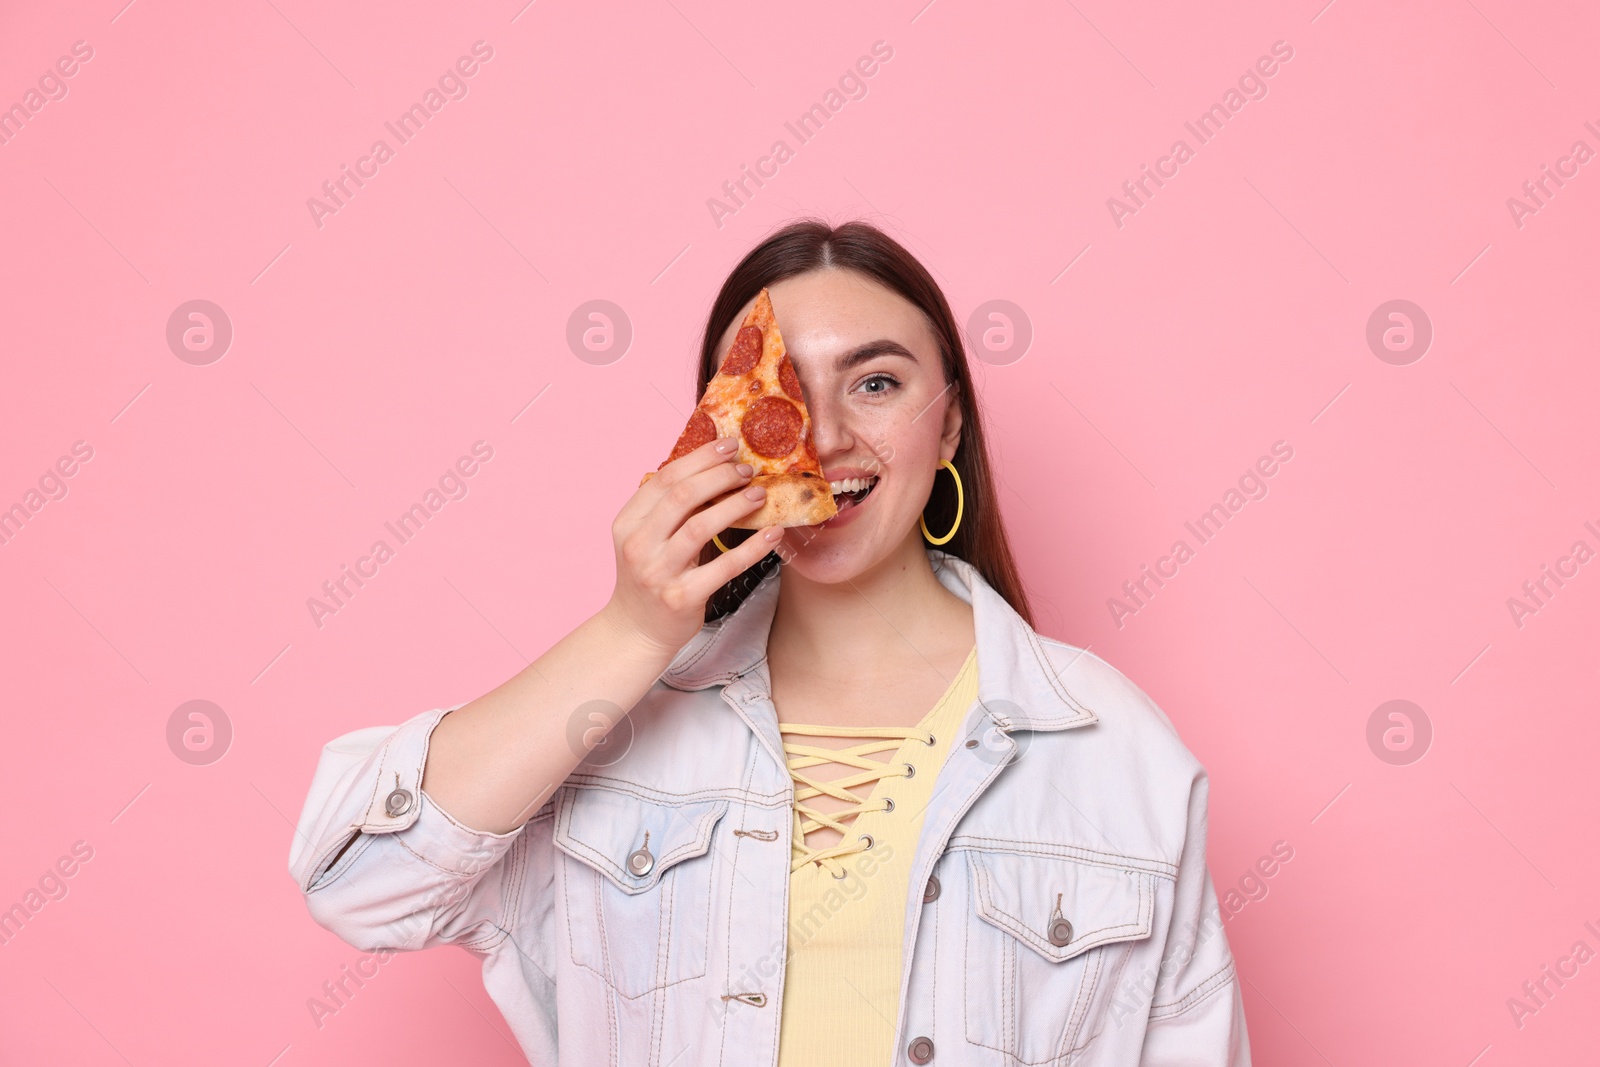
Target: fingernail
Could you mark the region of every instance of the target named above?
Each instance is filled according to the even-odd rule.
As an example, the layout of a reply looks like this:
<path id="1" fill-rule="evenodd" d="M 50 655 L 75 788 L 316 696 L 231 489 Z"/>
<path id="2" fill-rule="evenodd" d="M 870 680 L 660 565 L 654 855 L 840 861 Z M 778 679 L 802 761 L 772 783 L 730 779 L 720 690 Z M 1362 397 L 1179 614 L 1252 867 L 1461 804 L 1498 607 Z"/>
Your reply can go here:
<path id="1" fill-rule="evenodd" d="M 779 527 L 775 527 L 767 531 L 764 535 L 764 540 L 768 542 L 774 542 L 780 539 L 783 535 L 783 528 Z"/>
<path id="2" fill-rule="evenodd" d="M 736 471 L 743 477 L 749 477 L 753 475 L 753 466 L 745 463 L 741 463 L 736 466 Z"/>
<path id="3" fill-rule="evenodd" d="M 752 500 L 760 500 L 765 496 L 766 492 L 764 487 L 758 485 L 754 485 L 747 488 L 744 492 L 745 497 Z"/>
<path id="4" fill-rule="evenodd" d="M 720 453 L 727 454 L 734 452 L 737 447 L 737 441 L 731 437 L 720 439 L 716 444 L 714 449 Z"/>

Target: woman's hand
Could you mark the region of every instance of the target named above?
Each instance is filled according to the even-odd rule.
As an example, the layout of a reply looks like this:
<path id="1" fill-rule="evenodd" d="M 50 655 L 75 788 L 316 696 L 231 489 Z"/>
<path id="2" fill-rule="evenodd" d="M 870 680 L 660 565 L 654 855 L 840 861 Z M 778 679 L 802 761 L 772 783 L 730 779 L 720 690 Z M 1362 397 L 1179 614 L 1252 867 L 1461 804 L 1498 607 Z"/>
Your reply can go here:
<path id="1" fill-rule="evenodd" d="M 705 603 L 715 591 L 781 544 L 782 528 L 763 529 L 707 565 L 696 565 L 701 551 L 713 535 L 754 510 L 766 496 L 763 490 L 747 497 L 750 469 L 736 465 L 736 440 L 713 441 L 667 464 L 635 491 L 612 524 L 617 564 L 616 588 L 607 604 L 501 686 L 442 717 L 431 734 L 421 788 L 457 821 L 487 833 L 504 834 L 522 825 L 587 755 L 596 709 L 632 709 L 658 680 L 662 670 L 703 625 Z M 707 503 L 731 491 L 730 499 Z"/>
<path id="2" fill-rule="evenodd" d="M 696 564 L 703 546 L 734 521 L 761 506 L 766 490 L 752 485 L 707 508 L 706 503 L 749 482 L 752 470 L 747 464 L 736 464 L 737 440 L 722 437 L 670 462 L 638 489 L 620 511 L 612 526 L 616 557 L 616 587 L 603 613 L 625 634 L 644 638 L 665 653 L 674 654 L 703 627 L 705 604 L 715 591 L 776 549 L 784 533 L 781 527 L 766 527 L 704 566 Z"/>

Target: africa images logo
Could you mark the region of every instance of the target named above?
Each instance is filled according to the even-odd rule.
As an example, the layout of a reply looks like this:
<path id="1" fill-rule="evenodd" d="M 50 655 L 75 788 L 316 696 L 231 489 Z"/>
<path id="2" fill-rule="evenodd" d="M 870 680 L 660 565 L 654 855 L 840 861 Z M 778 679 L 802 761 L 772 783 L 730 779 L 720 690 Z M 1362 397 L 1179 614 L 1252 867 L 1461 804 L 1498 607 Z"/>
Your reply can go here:
<path id="1" fill-rule="evenodd" d="M 894 50 L 885 40 L 878 40 L 871 46 L 871 55 L 863 55 L 837 79 L 836 87 L 830 86 L 823 94 L 821 102 L 814 103 L 792 122 L 785 121 L 784 128 L 796 140 L 793 147 L 783 138 L 776 139 L 766 153 L 755 160 L 754 167 L 741 163 L 739 176 L 724 182 L 721 189 L 724 199 L 715 196 L 707 199 L 706 204 L 712 220 L 720 231 L 726 217 L 737 214 L 768 181 L 779 176 L 781 166 L 795 158 L 797 148 L 804 145 L 821 133 L 825 125 L 851 101 L 863 100 L 869 92 L 866 79 L 872 78 L 894 57 Z"/>
<path id="2" fill-rule="evenodd" d="M 1141 176 L 1122 182 L 1123 199 L 1113 196 L 1107 198 L 1106 205 L 1111 221 L 1118 230 L 1122 229 L 1127 217 L 1138 214 L 1165 184 L 1179 175 L 1181 167 L 1193 159 L 1198 150 L 1220 134 L 1230 120 L 1242 110 L 1249 101 L 1265 99 L 1269 91 L 1268 80 L 1295 56 L 1294 49 L 1286 40 L 1273 42 L 1270 55 L 1262 55 L 1223 93 L 1219 102 L 1215 102 L 1192 122 L 1186 120 L 1182 125 L 1197 142 L 1192 146 L 1182 137 L 1174 141 L 1167 154 L 1157 158 L 1154 167 L 1141 163 Z"/>
<path id="3" fill-rule="evenodd" d="M 381 167 L 395 157 L 397 147 L 409 143 L 448 102 L 463 100 L 470 91 L 468 80 L 476 75 L 494 56 L 494 48 L 480 39 L 472 44 L 470 56 L 462 55 L 436 79 L 436 85 L 425 90 L 420 101 L 414 102 L 392 122 L 385 122 L 384 127 L 395 140 L 394 148 L 382 138 L 373 141 L 367 154 L 357 158 L 353 169 L 341 162 L 339 175 L 322 183 L 323 198 L 314 196 L 307 199 L 306 204 L 312 220 L 319 230 L 324 228 L 324 217 L 338 214 L 368 181 L 378 176 Z"/>

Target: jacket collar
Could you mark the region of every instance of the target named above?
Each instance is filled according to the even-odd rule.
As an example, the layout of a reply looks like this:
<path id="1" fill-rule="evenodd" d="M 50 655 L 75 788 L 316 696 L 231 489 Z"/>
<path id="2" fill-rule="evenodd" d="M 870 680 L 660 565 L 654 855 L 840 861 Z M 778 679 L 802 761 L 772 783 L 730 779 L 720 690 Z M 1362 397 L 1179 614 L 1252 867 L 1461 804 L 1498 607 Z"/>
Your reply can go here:
<path id="1" fill-rule="evenodd" d="M 1038 635 L 970 563 L 941 549 L 929 548 L 928 553 L 936 576 L 947 589 L 972 605 L 976 635 L 980 702 L 1000 729 L 1057 730 L 1096 723 L 1096 714 L 1074 697 L 1051 662 Z M 729 683 L 765 665 L 767 640 L 777 604 L 782 567 L 767 575 L 735 611 L 707 625 L 676 656 L 660 680 L 679 690 L 695 690 Z M 756 671 L 761 687 L 770 686 L 765 670 Z"/>

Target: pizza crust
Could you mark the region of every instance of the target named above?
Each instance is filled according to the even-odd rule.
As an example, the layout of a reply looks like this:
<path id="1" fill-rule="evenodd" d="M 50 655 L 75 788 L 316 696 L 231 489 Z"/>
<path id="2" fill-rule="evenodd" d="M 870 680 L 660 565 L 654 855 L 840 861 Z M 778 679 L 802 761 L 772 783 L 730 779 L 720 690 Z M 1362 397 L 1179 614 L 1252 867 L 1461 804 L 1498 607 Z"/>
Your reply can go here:
<path id="1" fill-rule="evenodd" d="M 827 482 L 813 474 L 759 474 L 750 479 L 750 485 L 759 485 L 766 491 L 766 498 L 757 509 L 728 526 L 728 530 L 761 530 L 767 526 L 813 526 L 838 514 L 838 507 Z M 637 482 L 643 485 L 657 474 L 652 470 Z M 734 493 L 741 493 L 750 486 L 740 486 Z M 729 496 L 720 496 L 712 504 L 726 500 Z"/>
<path id="2" fill-rule="evenodd" d="M 748 485 L 760 485 L 767 489 L 767 497 L 756 510 L 730 523 L 730 529 L 758 529 L 770 526 L 789 527 L 815 525 L 837 514 L 837 507 L 834 502 L 829 484 L 817 476 L 803 472 L 753 475 Z M 641 486 L 658 472 L 650 471 L 640 481 Z M 710 502 L 718 503 L 724 496 Z M 742 491 L 745 485 L 733 491 Z"/>
<path id="3" fill-rule="evenodd" d="M 838 514 L 828 482 L 808 472 L 753 475 L 749 483 L 766 487 L 767 496 L 756 510 L 732 522 L 729 528 L 742 529 L 758 529 L 768 526 L 790 527 L 814 525 Z"/>

